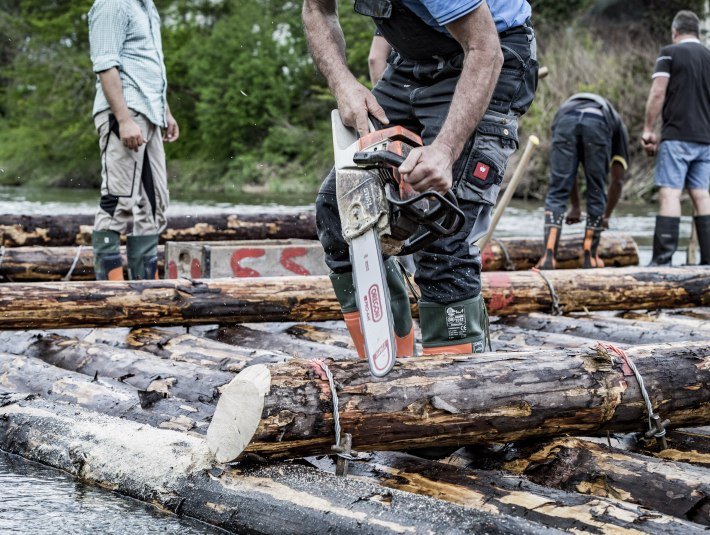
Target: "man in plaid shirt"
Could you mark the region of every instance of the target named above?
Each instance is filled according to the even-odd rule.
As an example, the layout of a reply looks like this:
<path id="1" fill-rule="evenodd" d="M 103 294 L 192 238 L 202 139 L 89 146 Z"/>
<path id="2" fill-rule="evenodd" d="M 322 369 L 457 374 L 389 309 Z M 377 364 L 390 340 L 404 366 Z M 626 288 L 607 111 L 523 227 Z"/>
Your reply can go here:
<path id="1" fill-rule="evenodd" d="M 90 45 L 93 70 L 97 75 L 96 92 L 93 114 L 101 151 L 102 177 L 100 206 L 96 216 L 93 235 L 94 260 L 97 279 L 123 280 L 123 269 L 120 248 L 120 235 L 126 232 L 129 220 L 133 217 L 133 233 L 127 237 L 128 271 L 131 279 L 157 278 L 157 239 L 168 223 L 165 214 L 168 204 L 167 176 L 163 142 L 173 142 L 179 138 L 179 128 L 167 105 L 167 80 L 160 33 L 160 17 L 152 0 L 96 0 L 88 15 Z"/>

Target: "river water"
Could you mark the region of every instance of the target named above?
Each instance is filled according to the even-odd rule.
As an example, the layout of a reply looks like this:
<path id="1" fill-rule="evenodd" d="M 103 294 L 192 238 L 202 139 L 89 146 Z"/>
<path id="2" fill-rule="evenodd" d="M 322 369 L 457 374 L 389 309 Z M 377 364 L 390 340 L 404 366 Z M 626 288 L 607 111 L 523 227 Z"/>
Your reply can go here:
<path id="1" fill-rule="evenodd" d="M 15 456 L 0 453 L 0 534 L 53 534 L 70 535 L 87 533 L 126 534 L 178 533 L 183 534 L 220 533 L 215 528 L 160 513 L 145 504 L 99 489 L 83 485 L 64 473 L 26 461 Z M 233 194 L 183 195 L 173 194 L 169 215 L 195 215 L 220 212 L 243 213 L 268 212 L 312 207 L 314 195 L 288 195 L 274 196 Z M 45 215 L 94 212 L 98 199 L 97 191 L 88 190 L 12 188 L 0 187 L 0 214 Z M 639 244 L 641 263 L 646 264 L 650 259 L 656 205 L 621 203 L 611 223 L 611 229 L 631 234 Z M 499 223 L 495 236 L 536 236 L 542 239 L 543 225 L 543 210 L 540 202 L 514 201 Z M 674 258 L 675 265 L 685 263 L 685 248 L 690 232 L 690 216 L 682 218 L 681 248 Z M 574 225 L 563 232 L 583 232 L 582 225 Z"/>

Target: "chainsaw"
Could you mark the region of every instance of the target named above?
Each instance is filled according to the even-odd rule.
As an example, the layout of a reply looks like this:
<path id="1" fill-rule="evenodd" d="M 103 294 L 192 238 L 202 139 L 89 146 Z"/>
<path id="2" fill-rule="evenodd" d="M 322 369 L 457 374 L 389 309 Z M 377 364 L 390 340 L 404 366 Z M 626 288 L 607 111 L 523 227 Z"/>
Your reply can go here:
<path id="1" fill-rule="evenodd" d="M 443 194 L 433 191 L 417 193 L 402 178 L 397 170 L 412 149 L 422 145 L 421 137 L 398 125 L 377 131 L 371 126 L 371 133 L 358 139 L 357 133 L 343 124 L 338 109 L 331 113 L 336 175 L 336 192 L 343 236 L 349 245 L 356 296 L 369 367 L 373 376 L 381 377 L 387 374 L 395 364 L 396 348 L 386 275 L 382 255 L 407 255 L 421 250 L 441 237 L 453 235 L 461 229 L 465 218 L 452 191 Z"/>

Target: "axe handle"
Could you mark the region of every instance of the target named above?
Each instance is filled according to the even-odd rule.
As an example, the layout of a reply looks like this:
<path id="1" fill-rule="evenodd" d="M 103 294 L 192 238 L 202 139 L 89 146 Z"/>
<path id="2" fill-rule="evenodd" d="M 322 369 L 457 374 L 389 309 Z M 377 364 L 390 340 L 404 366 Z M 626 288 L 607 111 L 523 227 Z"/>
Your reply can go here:
<path id="1" fill-rule="evenodd" d="M 526 147 L 513 175 L 507 186 L 501 199 L 494 213 L 488 233 L 479 240 L 478 245 L 481 251 L 483 251 L 492 237 L 497 225 L 512 197 L 528 166 L 534 150 L 539 144 L 539 138 L 532 134 L 528 139 Z"/>

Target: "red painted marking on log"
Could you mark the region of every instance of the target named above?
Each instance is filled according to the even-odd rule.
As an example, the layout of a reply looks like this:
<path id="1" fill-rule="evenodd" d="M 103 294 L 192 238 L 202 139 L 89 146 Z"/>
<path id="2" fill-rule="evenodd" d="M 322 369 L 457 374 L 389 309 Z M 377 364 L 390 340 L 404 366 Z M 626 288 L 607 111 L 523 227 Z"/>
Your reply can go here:
<path id="1" fill-rule="evenodd" d="M 265 255 L 264 249 L 256 248 L 243 248 L 235 251 L 231 256 L 230 263 L 233 274 L 237 277 L 259 277 L 261 276 L 259 272 L 253 269 L 246 267 L 240 265 L 240 261 L 246 258 L 259 258 Z"/>
<path id="2" fill-rule="evenodd" d="M 509 275 L 504 272 L 489 272 L 487 279 L 488 286 L 492 291 L 492 296 L 488 303 L 488 308 L 491 313 L 505 308 L 515 300 L 512 283 Z"/>
<path id="3" fill-rule="evenodd" d="M 303 247 L 290 247 L 283 250 L 280 260 L 281 265 L 286 269 L 298 275 L 311 275 L 309 270 L 292 260 L 293 258 L 302 257 L 307 255 L 307 249 Z"/>
<path id="4" fill-rule="evenodd" d="M 178 277 L 178 271 L 176 263 L 174 261 L 170 261 L 168 265 L 168 278 L 171 279 L 177 279 Z"/>
<path id="5" fill-rule="evenodd" d="M 190 274 L 191 278 L 195 279 L 202 278 L 202 274 L 203 275 L 200 261 L 196 257 L 191 260 L 190 270 Z"/>
<path id="6" fill-rule="evenodd" d="M 481 253 L 482 269 L 487 271 L 494 259 L 494 255 L 492 249 L 492 244 L 489 242 Z"/>

